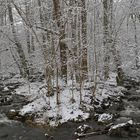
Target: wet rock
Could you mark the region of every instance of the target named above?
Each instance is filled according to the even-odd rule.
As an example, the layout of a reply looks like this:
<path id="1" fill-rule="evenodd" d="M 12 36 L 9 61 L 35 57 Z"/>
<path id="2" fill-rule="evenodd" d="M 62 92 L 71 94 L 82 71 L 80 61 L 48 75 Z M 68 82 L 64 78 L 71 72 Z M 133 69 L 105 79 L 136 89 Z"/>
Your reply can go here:
<path id="1" fill-rule="evenodd" d="M 45 133 L 45 137 L 49 140 L 53 140 L 54 139 L 52 135 L 51 137 L 48 133 Z"/>
<path id="2" fill-rule="evenodd" d="M 29 76 L 28 79 L 30 82 L 36 82 L 34 81 L 42 82 L 45 78 L 45 77 L 44 73 L 40 72 L 38 72 L 34 73 L 34 74 Z"/>
<path id="3" fill-rule="evenodd" d="M 9 110 L 9 112 L 7 113 L 7 117 L 10 119 L 14 119 L 17 115 L 18 117 L 19 112 L 13 109 Z"/>
<path id="4" fill-rule="evenodd" d="M 120 96 L 122 95 L 117 96 L 119 97 L 114 96 L 110 96 L 107 98 L 103 99 L 103 101 L 101 102 L 97 100 L 96 99 L 94 103 L 95 111 L 96 113 L 100 114 L 106 112 L 110 113 L 115 114 L 120 111 L 123 110 L 124 110 L 124 104 L 122 100 L 123 97 L 121 97 L 125 95 Z M 118 91 L 117 92 L 118 94 Z"/>
<path id="5" fill-rule="evenodd" d="M 91 129 L 92 131 L 92 127 L 88 125 L 84 124 L 80 126 L 76 129 L 76 130 L 74 134 L 76 137 L 81 137 L 83 134 L 88 133 Z"/>
<path id="6" fill-rule="evenodd" d="M 109 107 L 108 110 L 109 112 L 118 111 L 124 110 L 124 106 L 123 102 L 119 103 L 121 102 L 112 102 Z"/>
<path id="7" fill-rule="evenodd" d="M 113 123 L 109 123 L 109 124 L 105 126 L 104 130 L 108 131 L 111 127 L 111 126 L 115 125 Z"/>
<path id="8" fill-rule="evenodd" d="M 62 116 L 58 114 L 56 117 L 56 120 L 61 120 L 62 118 Z"/>
<path id="9" fill-rule="evenodd" d="M 46 119 L 48 123 L 48 119 L 50 121 L 54 121 L 55 119 L 55 117 L 53 116 L 51 116 L 47 118 Z"/>
<path id="10" fill-rule="evenodd" d="M 8 134 L 2 134 L 1 136 L 0 134 L 0 138 L 4 139 L 8 137 Z"/>
<path id="11" fill-rule="evenodd" d="M 120 117 L 116 119 L 114 123 L 115 124 L 126 123 L 132 119 L 128 117 Z"/>
<path id="12" fill-rule="evenodd" d="M 122 82 L 124 82 L 123 86 L 127 88 L 127 89 L 136 88 L 140 86 L 140 79 L 136 78 L 138 79 L 128 76 L 125 76 L 124 81 Z"/>
<path id="13" fill-rule="evenodd" d="M 101 103 L 97 100 L 95 100 L 94 103 L 94 105 L 99 105 Z"/>
<path id="14" fill-rule="evenodd" d="M 20 83 L 12 83 L 14 84 L 10 83 L 8 84 L 7 85 L 10 91 L 12 91 L 17 88 L 22 84 Z"/>
<path id="15" fill-rule="evenodd" d="M 104 112 L 104 110 L 101 106 L 97 105 L 98 106 L 94 105 L 94 111 L 99 114 L 105 113 Z"/>
<path id="16" fill-rule="evenodd" d="M 33 122 L 35 115 L 36 114 L 31 113 L 27 113 L 23 116 L 25 120 L 32 120 Z"/>
<path id="17" fill-rule="evenodd" d="M 102 109 L 106 110 L 107 109 L 108 109 L 110 105 L 110 101 L 107 100 L 107 101 L 104 100 L 101 105 Z"/>
<path id="18" fill-rule="evenodd" d="M 136 107 L 139 111 L 140 109 L 140 102 L 138 101 L 134 101 L 132 102 L 128 102 L 128 106 L 130 103 L 135 107 L 136 110 Z"/>
<path id="19" fill-rule="evenodd" d="M 22 122 L 25 122 L 27 120 L 33 120 L 33 116 L 28 114 L 22 115 L 20 114 L 18 110 L 12 109 L 10 109 L 6 114 L 6 115 L 10 120 L 14 120 Z"/>
<path id="20" fill-rule="evenodd" d="M 0 84 L 0 91 L 3 91 L 4 87 L 4 86 L 1 82 Z"/>
<path id="21" fill-rule="evenodd" d="M 21 85 L 23 85 L 19 82 L 15 82 L 17 83 L 7 83 L 4 85 L 0 85 L 0 89 L 2 89 L 0 91 L 4 93 L 11 93 L 12 92 Z"/>
<path id="22" fill-rule="evenodd" d="M 129 97 L 128 100 L 129 101 L 139 101 L 140 100 L 140 96 L 137 95 L 133 95 Z"/>
<path id="23" fill-rule="evenodd" d="M 129 97 L 129 95 L 135 95 L 136 93 L 136 89 L 134 88 L 130 88 L 132 89 L 128 89 L 124 91 L 123 92 L 125 96 L 126 94 L 126 97 Z"/>
<path id="24" fill-rule="evenodd" d="M 120 112 L 120 116 L 123 117 L 129 117 L 136 121 L 136 122 L 140 122 L 140 110 L 139 110 L 135 108 L 128 107 L 127 109 Z"/>
<path id="25" fill-rule="evenodd" d="M 0 101 L 0 106 L 9 105 L 13 102 L 11 101 L 13 101 L 12 96 L 6 96 L 8 95 L 4 96 L 1 96 Z"/>
<path id="26" fill-rule="evenodd" d="M 138 126 L 137 129 L 137 134 L 140 135 L 140 128 Z"/>
<path id="27" fill-rule="evenodd" d="M 18 95 L 12 95 L 8 96 L 2 96 L 0 99 L 0 107 L 1 105 L 0 110 L 1 112 L 6 113 L 11 109 L 19 110 L 22 106 L 27 104 L 28 102 L 25 98 L 25 97 Z"/>
<path id="28" fill-rule="evenodd" d="M 22 106 L 27 104 L 28 102 L 24 96 L 20 95 L 13 94 L 9 93 L 1 93 L 0 98 L 0 112 L 6 114 L 9 119 L 17 120 L 20 121 L 24 122 L 25 121 L 25 117 L 20 115 L 19 112 L 19 111 L 22 107 Z"/>
<path id="29" fill-rule="evenodd" d="M 3 92 L 9 92 L 11 90 L 7 87 L 4 87 Z"/>
<path id="30" fill-rule="evenodd" d="M 135 125 L 132 120 L 129 121 L 125 123 L 121 123 L 116 125 L 111 126 L 111 128 L 109 130 L 108 134 L 111 136 L 128 137 L 134 137 L 138 136 L 137 129 Z"/>
<path id="31" fill-rule="evenodd" d="M 23 115 L 22 116 L 19 112 L 15 111 L 16 112 L 12 111 L 12 113 L 8 114 L 7 115 L 8 118 L 14 120 L 18 121 L 23 122 L 32 126 L 34 126 L 34 122 L 35 114 L 28 113 Z"/>

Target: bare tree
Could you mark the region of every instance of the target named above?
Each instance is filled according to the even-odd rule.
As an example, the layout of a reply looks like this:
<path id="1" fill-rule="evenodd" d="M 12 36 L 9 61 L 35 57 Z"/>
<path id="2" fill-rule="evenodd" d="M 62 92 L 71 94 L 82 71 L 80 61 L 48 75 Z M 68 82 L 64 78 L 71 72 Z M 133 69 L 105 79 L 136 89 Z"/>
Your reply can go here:
<path id="1" fill-rule="evenodd" d="M 85 78 L 86 80 L 88 76 L 88 72 L 87 57 L 87 13 L 86 4 L 86 0 L 81 0 L 80 4 L 81 2 L 81 9 L 82 7 L 81 14 L 82 30 L 81 28 L 82 32 L 81 30 L 82 33 L 82 77 L 83 81 Z"/>
<path id="2" fill-rule="evenodd" d="M 104 53 L 105 57 L 104 55 L 104 78 L 106 81 L 109 77 L 109 62 L 110 56 L 109 49 L 111 43 L 112 43 L 110 31 L 109 25 L 110 27 L 110 5 L 109 7 L 110 3 L 110 0 L 103 0 L 103 32 L 104 36 L 103 37 Z"/>
<path id="3" fill-rule="evenodd" d="M 59 42 L 60 54 L 61 70 L 61 75 L 62 79 L 66 82 L 64 83 L 67 83 L 67 52 L 66 54 L 67 50 L 67 46 L 65 42 L 64 43 L 65 35 L 65 29 L 66 21 L 62 20 L 62 16 L 60 6 L 60 0 L 53 0 L 54 10 L 54 18 L 56 21 L 57 25 L 59 29 Z"/>
<path id="4" fill-rule="evenodd" d="M 18 38 L 18 35 L 17 35 L 14 23 L 13 12 L 12 13 L 12 8 L 10 0 L 9 0 L 7 5 L 9 18 L 10 23 L 13 36 L 13 40 L 14 40 L 16 47 L 16 49 L 18 53 L 20 59 L 20 63 L 21 65 L 19 69 L 20 70 L 20 74 L 24 77 L 27 77 L 28 73 L 28 66 L 25 54 L 24 53 L 22 46 Z"/>

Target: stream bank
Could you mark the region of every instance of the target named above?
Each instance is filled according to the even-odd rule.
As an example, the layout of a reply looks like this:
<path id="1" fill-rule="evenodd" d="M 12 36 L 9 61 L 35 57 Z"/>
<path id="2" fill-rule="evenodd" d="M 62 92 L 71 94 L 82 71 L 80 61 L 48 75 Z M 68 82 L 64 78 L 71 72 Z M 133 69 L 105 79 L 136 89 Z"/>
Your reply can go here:
<path id="1" fill-rule="evenodd" d="M 136 123 L 140 123 L 140 102 L 139 104 L 140 96 L 140 91 L 139 82 L 132 81 L 128 80 L 126 86 L 125 84 L 126 89 L 124 90 L 123 91 L 124 95 L 123 96 L 119 96 L 119 98 L 111 97 L 110 99 L 110 97 L 104 100 L 103 101 L 101 107 L 103 108 L 96 108 L 96 113 L 89 119 L 79 123 L 69 122 L 63 124 L 59 126 L 55 129 L 49 132 L 50 136 L 51 134 L 55 140 L 74 140 L 78 138 L 74 135 L 78 127 L 84 124 L 90 126 L 92 129 L 89 131 L 103 131 L 106 126 L 108 123 L 112 123 L 108 129 L 109 130 L 112 126 L 124 123 L 126 123 L 131 120 Z M 25 123 L 26 118 L 21 117 L 17 115 L 14 116 L 17 118 L 11 118 L 17 120 L 25 122 L 23 123 L 16 121 L 8 120 L 5 115 L 1 115 L 0 120 L 0 139 L 7 140 L 35 140 L 33 139 L 39 140 L 43 140 L 50 139 L 45 136 L 45 133 L 48 131 L 44 129 L 40 129 L 27 126 Z M 5 88 L 3 88 L 3 89 L 0 93 L 1 98 L 0 103 L 1 108 L 0 109 L 1 114 L 6 114 L 10 119 L 9 111 L 12 109 L 12 114 L 14 110 L 18 111 L 22 106 L 28 104 L 29 101 L 27 100 L 25 96 L 21 95 L 14 94 L 13 90 L 14 88 L 13 87 L 10 91 Z M 89 140 L 96 139 L 100 140 L 104 139 L 109 140 L 122 140 L 126 139 L 133 140 L 138 140 L 140 139 L 139 134 L 139 130 L 134 127 L 133 131 L 132 136 L 128 135 L 133 127 L 129 126 L 129 127 L 120 128 L 115 130 L 115 134 L 113 131 L 113 138 L 112 136 L 104 135 L 105 134 L 97 135 L 90 135 L 86 137 L 81 137 L 78 139 Z M 105 124 L 102 124 L 98 122 L 99 115 L 104 114 L 104 113 L 109 114 L 113 114 L 113 119 L 111 119 L 111 122 L 105 122 Z M 99 105 L 98 101 L 97 99 L 95 105 Z M 138 132 L 135 131 L 138 130 Z M 86 134 L 86 132 L 83 133 Z M 124 137 L 126 138 L 121 138 Z"/>

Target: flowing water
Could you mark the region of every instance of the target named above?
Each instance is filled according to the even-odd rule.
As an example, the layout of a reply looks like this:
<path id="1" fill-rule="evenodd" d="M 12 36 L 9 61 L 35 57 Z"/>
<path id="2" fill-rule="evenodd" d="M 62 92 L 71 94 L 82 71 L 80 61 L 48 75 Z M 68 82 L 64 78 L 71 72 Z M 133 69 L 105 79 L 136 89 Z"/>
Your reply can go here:
<path id="1" fill-rule="evenodd" d="M 27 126 L 19 122 L 8 120 L 5 115 L 1 114 L 0 117 L 0 140 L 50 140 L 44 136 L 45 132 L 43 129 L 33 128 Z M 54 136 L 54 140 L 75 140 L 77 139 L 73 137 L 74 131 L 79 124 L 71 123 L 63 125 L 57 129 L 52 133 Z M 80 140 L 140 140 L 140 137 L 134 138 L 124 138 L 114 137 L 110 137 L 106 135 L 95 135 L 97 136 L 92 136 L 85 138 L 80 138 Z M 89 121 L 88 123 L 90 123 Z"/>
<path id="2" fill-rule="evenodd" d="M 29 127 L 25 125 L 20 122 L 12 121 L 7 119 L 7 118 L 4 114 L 0 114 L 0 140 L 46 140 L 46 138 L 44 134 L 44 131 L 40 129 L 34 128 Z"/>

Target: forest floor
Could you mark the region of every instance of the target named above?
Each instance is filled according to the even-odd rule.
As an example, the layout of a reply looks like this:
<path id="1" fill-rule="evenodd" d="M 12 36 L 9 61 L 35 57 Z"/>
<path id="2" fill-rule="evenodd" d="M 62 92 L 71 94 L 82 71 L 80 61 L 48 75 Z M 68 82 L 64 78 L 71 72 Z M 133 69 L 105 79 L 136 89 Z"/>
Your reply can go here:
<path id="1" fill-rule="evenodd" d="M 87 83 L 83 84 L 82 88 L 80 89 L 80 86 L 75 84 L 72 87 L 72 83 L 73 82 L 69 81 L 66 87 L 64 87 L 61 83 L 59 98 L 59 104 L 56 103 L 57 94 L 55 90 L 51 96 L 47 96 L 47 88 L 45 82 L 41 83 L 42 82 L 27 83 L 21 86 L 15 90 L 16 95 L 17 94 L 26 96 L 29 102 L 29 104 L 25 105 L 20 111 L 21 116 L 22 115 L 29 114 L 35 114 L 34 121 L 38 123 L 46 124 L 46 123 L 50 125 L 51 126 L 57 126 L 68 121 L 80 122 L 89 118 L 90 118 L 91 114 L 92 114 L 96 115 L 93 113 L 95 109 L 101 110 L 103 104 L 107 106 L 109 105 L 109 101 L 108 103 L 104 103 L 105 100 L 108 100 L 108 98 L 116 97 L 118 98 L 124 94 L 121 91 L 122 87 L 117 87 L 117 85 L 115 79 L 115 75 L 112 74 L 110 79 L 105 83 L 101 83 L 98 85 L 94 99 L 91 91 L 92 85 L 92 83 Z M 55 85 L 53 89 L 56 89 Z M 80 103 L 80 97 L 82 101 Z"/>
<path id="2" fill-rule="evenodd" d="M 55 139 L 68 139 L 70 140 L 83 137 L 90 140 L 92 135 L 107 134 L 111 136 L 130 137 L 137 137 L 140 133 L 140 101 L 140 89 L 139 82 L 131 79 L 126 80 L 124 87 L 117 86 L 115 76 L 116 75 L 112 74 L 107 82 L 103 83 L 99 83 L 96 92 L 95 98 L 93 100 L 91 90 L 92 85 L 88 83 L 83 84 L 82 90 L 82 101 L 80 104 L 80 94 L 78 85 L 72 87 L 71 81 L 69 81 L 68 86 L 61 88 L 60 100 L 60 104 L 57 106 L 56 99 L 56 93 L 52 94 L 52 96 L 46 96 L 47 90 L 44 82 L 36 82 L 30 83 L 20 79 L 19 81 L 12 79 L 7 83 L 4 84 L 4 86 L 1 86 L 1 90 L 0 97 L 1 95 L 0 105 L 1 107 L 0 112 L 6 114 L 10 119 L 19 120 L 26 123 L 26 124 L 34 126 L 34 124 L 44 125 L 45 124 L 52 126 L 57 126 L 57 129 L 49 129 L 50 131 L 47 130 L 49 134 L 54 136 Z M 15 82 L 10 82 L 13 80 Z M 100 138 L 98 136 L 93 136 Z M 109 137 L 106 139 L 109 140 Z"/>

